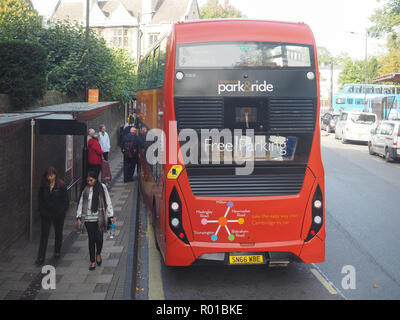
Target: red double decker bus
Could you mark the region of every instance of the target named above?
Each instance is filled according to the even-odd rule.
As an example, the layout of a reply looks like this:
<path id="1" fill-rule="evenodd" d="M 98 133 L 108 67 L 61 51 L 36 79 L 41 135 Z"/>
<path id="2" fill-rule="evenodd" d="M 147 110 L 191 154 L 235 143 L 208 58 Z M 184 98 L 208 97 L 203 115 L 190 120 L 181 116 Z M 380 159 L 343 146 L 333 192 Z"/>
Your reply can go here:
<path id="1" fill-rule="evenodd" d="M 147 130 L 145 146 L 140 155 L 139 183 L 155 232 L 156 242 L 166 265 L 188 266 L 199 260 L 220 261 L 227 264 L 255 264 L 284 265 L 295 259 L 307 263 L 325 261 L 324 173 L 320 151 L 319 108 L 319 81 L 316 46 L 312 32 L 307 24 L 243 20 L 206 20 L 173 24 L 170 34 L 160 40 L 140 62 L 137 93 L 138 125 L 142 135 Z"/>

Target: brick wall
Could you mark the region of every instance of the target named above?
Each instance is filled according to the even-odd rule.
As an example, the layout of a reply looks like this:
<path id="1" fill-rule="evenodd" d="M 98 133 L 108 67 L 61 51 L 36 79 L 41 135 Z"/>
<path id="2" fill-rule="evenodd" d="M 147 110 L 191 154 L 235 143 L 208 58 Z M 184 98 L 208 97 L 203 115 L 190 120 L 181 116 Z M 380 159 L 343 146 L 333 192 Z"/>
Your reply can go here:
<path id="1" fill-rule="evenodd" d="M 0 129 L 0 251 L 9 246 L 17 239 L 23 235 L 26 239 L 29 235 L 30 193 L 30 166 L 31 134 L 30 121 Z M 39 215 L 37 211 L 37 197 L 41 177 L 47 167 L 54 166 L 66 183 L 70 184 L 73 179 L 70 171 L 65 173 L 66 136 L 62 135 L 39 135 L 36 127 L 35 152 L 35 166 L 33 194 L 34 222 L 38 223 Z M 110 137 L 111 151 L 117 147 L 117 137 L 119 133 L 119 127 L 124 124 L 124 108 L 116 105 L 108 109 L 97 119 L 88 122 L 88 128 L 92 127 L 97 131 L 100 124 L 105 124 Z M 74 136 L 74 178 L 80 177 L 82 170 L 82 155 L 84 136 Z"/>

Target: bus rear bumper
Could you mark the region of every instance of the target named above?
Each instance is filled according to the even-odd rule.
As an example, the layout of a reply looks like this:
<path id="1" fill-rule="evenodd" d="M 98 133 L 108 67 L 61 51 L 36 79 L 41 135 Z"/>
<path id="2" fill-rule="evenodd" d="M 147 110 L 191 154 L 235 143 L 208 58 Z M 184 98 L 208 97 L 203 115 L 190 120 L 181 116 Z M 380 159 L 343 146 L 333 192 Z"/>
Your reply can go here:
<path id="1" fill-rule="evenodd" d="M 306 263 L 316 263 L 323 262 L 325 257 L 325 247 L 324 242 L 317 236 L 308 242 L 301 240 L 274 242 L 250 243 L 223 243 L 219 244 L 206 242 L 198 242 L 194 241 L 187 245 L 178 240 L 171 243 L 171 248 L 167 252 L 165 261 L 166 265 L 184 266 L 188 266 L 199 260 L 208 260 L 226 262 L 230 253 L 264 253 L 270 265 L 284 261 L 300 261 Z"/>

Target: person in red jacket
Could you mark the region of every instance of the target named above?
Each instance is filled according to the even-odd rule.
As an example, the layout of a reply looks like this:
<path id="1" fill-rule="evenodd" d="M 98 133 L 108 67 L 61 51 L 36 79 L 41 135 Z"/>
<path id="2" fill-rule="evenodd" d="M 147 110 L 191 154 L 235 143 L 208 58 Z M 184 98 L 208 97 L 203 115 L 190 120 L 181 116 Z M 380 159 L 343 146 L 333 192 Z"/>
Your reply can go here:
<path id="1" fill-rule="evenodd" d="M 103 152 L 100 145 L 98 141 L 99 137 L 97 133 L 93 135 L 93 137 L 88 142 L 88 171 L 93 171 L 96 173 L 97 179 L 101 170 L 102 158 Z"/>

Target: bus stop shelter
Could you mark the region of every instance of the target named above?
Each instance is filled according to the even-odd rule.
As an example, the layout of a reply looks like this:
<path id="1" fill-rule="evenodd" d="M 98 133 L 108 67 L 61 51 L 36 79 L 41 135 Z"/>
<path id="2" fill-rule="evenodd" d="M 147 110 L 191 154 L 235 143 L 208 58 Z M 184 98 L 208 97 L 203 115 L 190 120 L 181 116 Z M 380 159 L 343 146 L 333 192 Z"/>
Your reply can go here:
<path id="1" fill-rule="evenodd" d="M 58 135 L 75 135 L 82 136 L 83 145 L 82 156 L 82 171 L 79 178 L 71 182 L 68 188 L 76 186 L 81 182 L 83 183 L 87 174 L 87 122 L 97 118 L 110 107 L 119 102 L 105 102 L 85 103 L 79 102 L 77 103 L 68 103 L 32 109 L 27 112 L 17 112 L 9 114 L 0 114 L 0 132 L 9 130 L 28 121 L 30 122 L 30 141 L 30 202 L 29 225 L 29 237 L 32 241 L 33 217 L 33 194 L 35 174 L 35 158 L 36 154 L 35 139 L 35 134 Z"/>
<path id="2" fill-rule="evenodd" d="M 391 73 L 382 76 L 372 80 L 375 82 L 385 82 L 400 83 L 400 73 Z"/>

